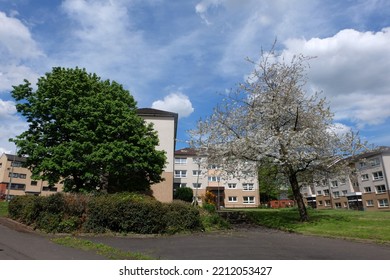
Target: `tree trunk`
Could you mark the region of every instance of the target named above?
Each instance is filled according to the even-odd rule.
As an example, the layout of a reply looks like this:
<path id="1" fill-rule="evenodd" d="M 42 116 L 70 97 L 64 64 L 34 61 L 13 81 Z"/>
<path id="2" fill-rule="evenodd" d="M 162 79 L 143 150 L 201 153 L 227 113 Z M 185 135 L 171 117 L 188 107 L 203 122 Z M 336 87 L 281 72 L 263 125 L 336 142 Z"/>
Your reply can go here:
<path id="1" fill-rule="evenodd" d="M 301 222 L 305 222 L 309 220 L 309 219 L 306 207 L 304 203 L 304 201 L 300 191 L 298 180 L 296 174 L 297 173 L 291 173 L 289 176 L 289 181 L 292 188 L 293 193 L 295 201 L 297 202 L 297 204 Z"/>

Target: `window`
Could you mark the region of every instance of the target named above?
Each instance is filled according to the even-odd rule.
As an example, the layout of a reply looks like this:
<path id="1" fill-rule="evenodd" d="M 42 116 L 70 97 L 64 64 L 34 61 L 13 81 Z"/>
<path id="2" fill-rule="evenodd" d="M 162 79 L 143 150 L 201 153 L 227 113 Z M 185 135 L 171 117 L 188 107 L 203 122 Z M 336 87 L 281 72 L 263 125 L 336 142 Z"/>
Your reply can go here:
<path id="1" fill-rule="evenodd" d="M 369 207 L 373 207 L 374 205 L 373 200 L 367 200 L 366 202 L 366 206 Z"/>
<path id="2" fill-rule="evenodd" d="M 338 208 L 342 208 L 341 203 L 335 203 L 335 207 Z"/>
<path id="3" fill-rule="evenodd" d="M 359 166 L 361 169 L 366 167 L 366 162 L 361 162 L 360 161 Z"/>
<path id="4" fill-rule="evenodd" d="M 10 187 L 11 190 L 24 190 L 25 188 L 25 184 L 18 184 L 12 183 Z"/>
<path id="5" fill-rule="evenodd" d="M 47 186 L 45 186 L 41 189 L 44 191 L 57 192 L 57 188 L 55 187 Z"/>
<path id="6" fill-rule="evenodd" d="M 340 179 L 340 183 L 341 185 L 345 185 L 346 183 L 346 179 L 344 178 L 342 179 Z"/>
<path id="7" fill-rule="evenodd" d="M 18 173 L 11 173 L 10 171 L 9 176 L 10 177 L 15 178 L 26 179 L 26 174 Z"/>
<path id="8" fill-rule="evenodd" d="M 193 176 L 200 176 L 201 174 L 201 170 L 193 170 L 192 172 Z"/>
<path id="9" fill-rule="evenodd" d="M 331 184 L 333 188 L 338 187 L 338 181 L 336 180 L 332 181 L 331 180 Z"/>
<path id="10" fill-rule="evenodd" d="M 369 175 L 367 174 L 362 174 L 361 176 L 361 180 L 364 181 L 370 180 L 369 179 Z"/>
<path id="11" fill-rule="evenodd" d="M 243 190 L 248 191 L 250 191 L 254 189 L 254 184 L 252 183 L 244 183 L 243 186 Z"/>
<path id="12" fill-rule="evenodd" d="M 185 187 L 187 186 L 187 183 L 174 183 L 174 189 Z"/>
<path id="13" fill-rule="evenodd" d="M 236 189 L 236 184 L 234 183 L 228 183 L 228 188 L 231 189 Z"/>
<path id="14" fill-rule="evenodd" d="M 37 186 L 37 181 L 31 181 L 30 185 L 31 183 L 31 186 Z"/>
<path id="15" fill-rule="evenodd" d="M 325 206 L 331 206 L 331 204 L 330 200 L 325 200 Z"/>
<path id="16" fill-rule="evenodd" d="M 333 197 L 335 198 L 339 198 L 340 196 L 340 192 L 338 191 L 334 192 L 333 193 Z"/>
<path id="17" fill-rule="evenodd" d="M 193 183 L 193 188 L 197 188 L 195 189 L 201 188 L 201 183 Z"/>
<path id="18" fill-rule="evenodd" d="M 243 199 L 243 203 L 246 204 L 254 204 L 255 202 L 255 197 L 253 196 L 244 196 Z"/>
<path id="19" fill-rule="evenodd" d="M 348 191 L 346 190 L 342 190 L 342 195 L 345 196 L 347 195 Z"/>
<path id="20" fill-rule="evenodd" d="M 379 199 L 378 202 L 378 206 L 381 207 L 389 207 L 389 203 L 388 199 Z"/>
<path id="21" fill-rule="evenodd" d="M 229 196 L 228 199 L 229 202 L 237 202 L 237 197 L 235 196 Z"/>
<path id="22" fill-rule="evenodd" d="M 376 159 L 372 159 L 370 162 L 370 165 L 373 166 L 379 166 L 380 164 L 380 159 L 378 158 L 374 158 Z"/>
<path id="23" fill-rule="evenodd" d="M 187 164 L 187 158 L 175 158 L 175 164 Z"/>
<path id="24" fill-rule="evenodd" d="M 214 170 L 220 169 L 218 168 L 220 167 L 214 164 L 211 164 L 210 166 L 209 164 L 209 169 Z"/>
<path id="25" fill-rule="evenodd" d="M 328 196 L 329 194 L 329 190 L 323 190 L 324 194 L 324 195 Z"/>
<path id="26" fill-rule="evenodd" d="M 11 164 L 11 166 L 16 167 L 22 167 L 23 163 L 22 165 L 22 162 L 18 161 L 12 161 Z"/>
<path id="27" fill-rule="evenodd" d="M 216 176 L 209 176 L 208 179 L 209 182 L 220 182 L 220 177 Z"/>
<path id="28" fill-rule="evenodd" d="M 187 171 L 185 170 L 175 170 L 175 178 L 186 178 L 187 176 Z"/>
<path id="29" fill-rule="evenodd" d="M 377 171 L 379 172 L 374 172 L 373 175 L 373 180 L 381 180 L 383 179 L 383 175 L 382 171 Z"/>
<path id="30" fill-rule="evenodd" d="M 322 191 L 320 190 L 318 190 L 317 193 L 317 195 L 322 195 Z"/>
<path id="31" fill-rule="evenodd" d="M 376 190 L 377 195 L 378 194 L 382 193 L 386 193 L 386 189 L 385 185 L 377 185 L 379 186 L 375 186 Z"/>
<path id="32" fill-rule="evenodd" d="M 365 193 L 369 193 L 372 192 L 371 187 L 364 187 L 364 191 Z"/>
<path id="33" fill-rule="evenodd" d="M 323 201 L 321 199 L 319 202 L 318 200 L 318 205 L 321 206 L 323 205 Z"/>

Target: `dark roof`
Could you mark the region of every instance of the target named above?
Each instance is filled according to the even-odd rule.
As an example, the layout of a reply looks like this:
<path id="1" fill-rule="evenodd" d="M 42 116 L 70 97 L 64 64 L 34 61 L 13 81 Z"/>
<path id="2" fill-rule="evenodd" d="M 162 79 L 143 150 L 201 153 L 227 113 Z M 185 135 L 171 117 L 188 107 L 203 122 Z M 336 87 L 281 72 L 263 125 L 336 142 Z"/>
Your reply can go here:
<path id="1" fill-rule="evenodd" d="M 380 155 L 384 153 L 390 153 L 390 147 L 388 146 L 380 146 L 370 151 L 366 152 L 364 152 L 353 157 L 351 158 L 356 159 L 361 159 L 368 158 L 373 156 Z"/>
<path id="2" fill-rule="evenodd" d="M 172 117 L 176 119 L 178 118 L 178 114 L 177 113 L 160 110 L 151 108 L 141 108 L 137 109 L 137 114 L 141 116 L 161 116 Z"/>
<path id="3" fill-rule="evenodd" d="M 175 153 L 175 157 L 176 155 L 179 156 L 195 156 L 199 153 L 198 152 L 196 149 L 192 148 L 184 148 L 182 149 L 176 150 Z"/>
<path id="4" fill-rule="evenodd" d="M 4 155 L 8 158 L 6 159 L 10 161 L 14 161 L 25 162 L 26 160 L 26 158 L 24 157 L 20 157 L 16 155 L 10 154 L 6 154 Z"/>

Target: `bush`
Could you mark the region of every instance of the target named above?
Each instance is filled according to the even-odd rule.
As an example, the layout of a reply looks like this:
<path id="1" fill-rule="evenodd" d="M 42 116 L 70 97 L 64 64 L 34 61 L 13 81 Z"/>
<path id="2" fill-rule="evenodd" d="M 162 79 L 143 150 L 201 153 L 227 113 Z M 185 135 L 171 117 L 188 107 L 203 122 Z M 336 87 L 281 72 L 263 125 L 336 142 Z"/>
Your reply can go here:
<path id="1" fill-rule="evenodd" d="M 46 232 L 63 232 L 68 233 L 80 230 L 88 232 L 100 233 L 110 231 L 115 232 L 128 233 L 128 232 L 145 234 L 166 233 L 176 233 L 182 231 L 190 231 L 203 229 L 198 209 L 193 207 L 188 203 L 181 201 L 175 201 L 169 204 L 164 204 L 151 197 L 137 194 L 129 193 L 108 194 L 91 196 L 92 195 L 68 194 L 59 193 L 48 197 L 22 196 L 15 197 L 9 204 L 9 216 L 24 223 Z"/>
<path id="2" fill-rule="evenodd" d="M 188 202 L 192 202 L 193 200 L 193 190 L 191 188 L 185 187 L 181 187 L 176 190 L 174 198 L 178 200 L 180 200 Z"/>
<path id="3" fill-rule="evenodd" d="M 165 221 L 166 227 L 165 231 L 171 234 L 183 231 L 194 231 L 203 229 L 202 224 L 200 218 L 200 214 L 198 209 L 194 207 L 190 204 L 182 201 L 174 201 L 171 203 L 166 205 L 166 213 L 164 217 Z"/>

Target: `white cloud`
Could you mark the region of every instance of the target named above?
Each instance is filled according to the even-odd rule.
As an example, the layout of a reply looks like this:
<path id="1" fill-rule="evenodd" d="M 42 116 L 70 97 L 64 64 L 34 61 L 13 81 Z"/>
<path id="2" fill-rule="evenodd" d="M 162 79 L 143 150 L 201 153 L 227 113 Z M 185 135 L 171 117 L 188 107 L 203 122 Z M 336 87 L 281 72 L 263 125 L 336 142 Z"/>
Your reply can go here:
<path id="1" fill-rule="evenodd" d="M 385 122 L 390 116 L 390 80 L 387 76 L 390 72 L 390 54 L 389 50 L 390 40 L 390 28 L 386 28 L 378 32 L 361 32 L 349 29 L 342 30 L 332 37 L 324 38 L 314 38 L 309 40 L 301 39 L 292 39 L 285 42 L 286 48 L 284 52 L 284 57 L 290 57 L 294 54 L 301 54 L 317 57 L 310 61 L 309 76 L 309 83 L 314 90 L 323 91 L 331 103 L 331 108 L 335 113 L 336 120 L 353 120 L 360 127 L 367 125 L 376 125 Z"/>
<path id="2" fill-rule="evenodd" d="M 165 96 L 163 100 L 158 100 L 154 102 L 153 101 L 152 108 L 178 113 L 179 114 L 179 118 L 187 117 L 191 115 L 194 110 L 194 109 L 190 100 L 189 97 L 179 92 L 175 92 L 177 93 L 170 93 L 169 95 Z"/>
<path id="3" fill-rule="evenodd" d="M 23 79 L 28 79 L 33 82 L 38 76 L 35 70 L 25 64 L 28 61 L 33 61 L 44 57 L 43 52 L 39 49 L 37 44 L 33 39 L 29 30 L 18 18 L 9 17 L 4 13 L 0 11 L 0 91 L 7 91 L 11 89 L 13 85 L 23 82 Z"/>
<path id="4" fill-rule="evenodd" d="M 1 99 L 0 100 L 0 153 L 4 152 L 9 153 L 15 153 L 15 145 L 8 140 L 18 135 L 24 131 L 28 129 L 28 124 L 17 115 L 16 112 L 15 103 L 12 101 L 5 101 Z"/>

